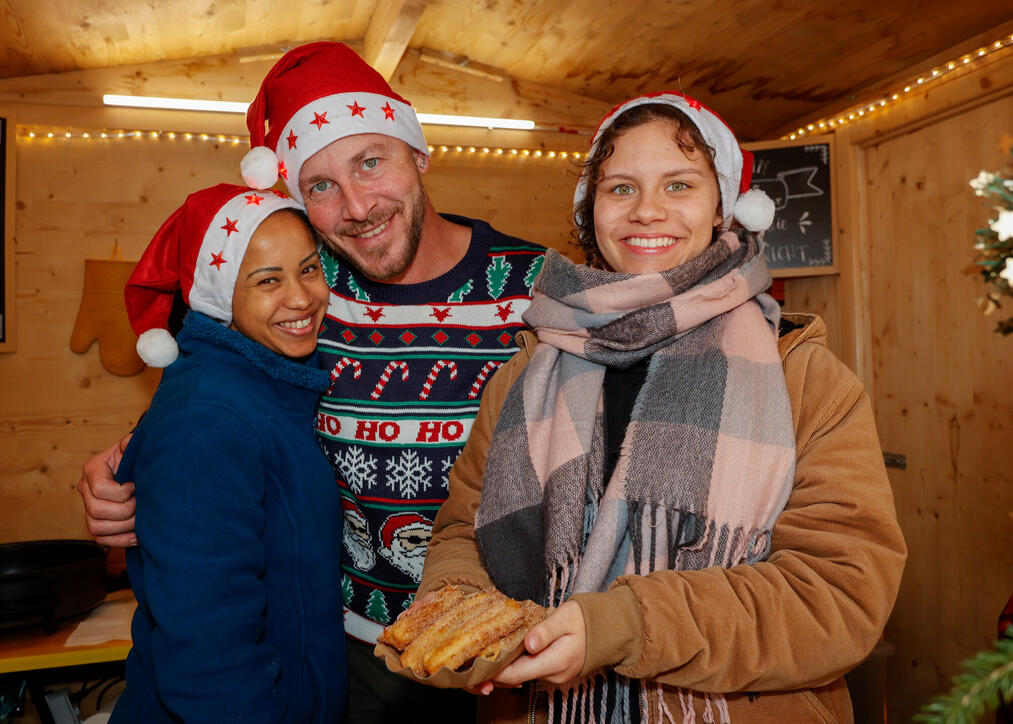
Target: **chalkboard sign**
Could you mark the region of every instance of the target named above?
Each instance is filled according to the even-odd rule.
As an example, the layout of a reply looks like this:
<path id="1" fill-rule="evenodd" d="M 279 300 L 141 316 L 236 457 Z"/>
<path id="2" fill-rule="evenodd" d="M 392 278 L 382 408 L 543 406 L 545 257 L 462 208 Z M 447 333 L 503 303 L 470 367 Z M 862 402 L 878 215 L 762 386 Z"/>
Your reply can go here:
<path id="1" fill-rule="evenodd" d="M 13 246 L 14 216 L 14 165 L 15 157 L 14 134 L 15 123 L 12 114 L 5 113 L 0 108 L 0 352 L 15 352 L 14 335 L 14 250 Z"/>
<path id="2" fill-rule="evenodd" d="M 765 251 L 769 267 L 775 277 L 807 276 L 836 273 L 837 269 L 832 175 L 833 136 L 818 136 L 796 141 L 744 144 L 754 155 L 752 187 L 762 189 L 775 201 L 775 224 L 763 235 L 768 247 Z"/>

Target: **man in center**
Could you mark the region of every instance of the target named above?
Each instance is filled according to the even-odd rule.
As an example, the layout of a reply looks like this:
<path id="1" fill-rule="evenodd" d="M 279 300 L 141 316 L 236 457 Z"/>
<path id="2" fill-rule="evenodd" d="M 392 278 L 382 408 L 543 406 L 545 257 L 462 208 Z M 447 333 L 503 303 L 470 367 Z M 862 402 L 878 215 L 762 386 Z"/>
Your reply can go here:
<path id="1" fill-rule="evenodd" d="M 344 504 L 345 521 L 342 587 L 352 683 L 348 721 L 365 722 L 369 713 L 389 721 L 394 711 L 418 716 L 423 699 L 431 701 L 442 721 L 457 709 L 470 719 L 471 700 L 439 703 L 447 694 L 392 677 L 371 651 L 381 629 L 410 604 L 420 579 L 433 519 L 446 494 L 448 472 L 469 434 L 483 385 L 494 367 L 511 357 L 532 282 L 542 263 L 542 248 L 496 232 L 485 222 L 437 213 L 421 182 L 429 167 L 429 151 L 413 108 L 351 50 L 337 43 L 314 43 L 291 51 L 270 71 L 248 113 L 252 150 L 243 176 L 256 169 L 259 144 L 275 151 L 277 166 L 291 194 L 305 203 L 308 217 L 332 256 L 326 266 L 332 296 L 318 348 L 335 384 L 320 400 L 317 421 L 318 437 L 333 465 Z M 274 159 L 265 153 L 267 173 Z"/>

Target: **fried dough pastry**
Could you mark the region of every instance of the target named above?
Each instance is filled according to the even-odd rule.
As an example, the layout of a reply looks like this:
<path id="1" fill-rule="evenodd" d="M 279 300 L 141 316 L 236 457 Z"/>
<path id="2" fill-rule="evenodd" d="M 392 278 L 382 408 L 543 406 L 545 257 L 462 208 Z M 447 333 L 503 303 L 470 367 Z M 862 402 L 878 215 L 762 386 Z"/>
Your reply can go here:
<path id="1" fill-rule="evenodd" d="M 476 657 L 488 646 L 519 628 L 524 618 L 522 604 L 512 599 L 505 597 L 498 599 L 461 627 L 450 637 L 428 651 L 423 659 L 425 671 L 432 673 L 443 667 L 453 670 Z"/>
<path id="2" fill-rule="evenodd" d="M 380 635 L 378 641 L 400 651 L 401 666 L 411 669 L 417 676 L 427 677 L 442 668 L 459 670 L 478 658 L 495 661 L 504 653 L 513 650 L 522 640 L 527 631 L 547 615 L 547 610 L 531 601 L 518 602 L 506 596 L 491 586 L 476 593 L 465 594 L 458 586 L 445 586 L 430 600 L 400 617 Z"/>
<path id="3" fill-rule="evenodd" d="M 505 596 L 494 588 L 488 588 L 468 596 L 457 605 L 446 611 L 428 628 L 405 648 L 401 656 L 401 663 L 421 676 L 429 675 L 423 660 L 427 653 L 452 637 L 458 630 L 488 607 L 496 600 Z"/>
<path id="4" fill-rule="evenodd" d="M 504 652 L 510 651 L 521 643 L 529 630 L 547 616 L 548 610 L 531 601 L 521 601 L 523 619 L 521 625 L 514 631 L 492 642 L 481 651 L 478 657 L 489 661 L 495 661 Z"/>
<path id="5" fill-rule="evenodd" d="M 404 649 L 443 614 L 466 597 L 466 592 L 456 585 L 449 585 L 441 589 L 429 600 L 415 608 L 401 614 L 394 623 L 385 628 L 378 640 L 400 651 Z"/>

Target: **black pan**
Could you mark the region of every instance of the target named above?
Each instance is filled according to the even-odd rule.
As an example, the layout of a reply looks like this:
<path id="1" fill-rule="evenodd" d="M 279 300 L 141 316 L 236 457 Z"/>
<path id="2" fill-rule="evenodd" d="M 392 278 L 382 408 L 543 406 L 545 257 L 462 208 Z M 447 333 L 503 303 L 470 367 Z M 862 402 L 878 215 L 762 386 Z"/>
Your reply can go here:
<path id="1" fill-rule="evenodd" d="M 106 595 L 105 578 L 106 550 L 91 540 L 42 540 L 0 544 L 0 631 L 43 625 L 49 633 L 55 630 L 57 622 L 86 613 L 96 607 Z"/>

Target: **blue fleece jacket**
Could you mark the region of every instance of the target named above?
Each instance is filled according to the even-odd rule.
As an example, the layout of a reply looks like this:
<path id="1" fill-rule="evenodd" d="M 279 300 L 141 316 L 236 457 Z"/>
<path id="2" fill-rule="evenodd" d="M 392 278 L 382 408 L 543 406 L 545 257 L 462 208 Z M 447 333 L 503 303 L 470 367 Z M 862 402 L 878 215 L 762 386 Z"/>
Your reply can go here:
<path id="1" fill-rule="evenodd" d="M 139 605 L 132 623 L 133 647 L 127 661 L 127 686 L 114 711 L 111 722 L 339 722 L 347 693 L 347 671 L 338 585 L 342 516 L 333 473 L 314 438 L 314 408 L 319 394 L 330 382 L 314 358 L 302 364 L 288 360 L 201 314 L 191 310 L 178 337 L 181 357 L 165 370 L 149 410 L 138 427 L 119 466 L 117 480 L 136 482 L 138 548 L 128 551 L 128 573 Z"/>

